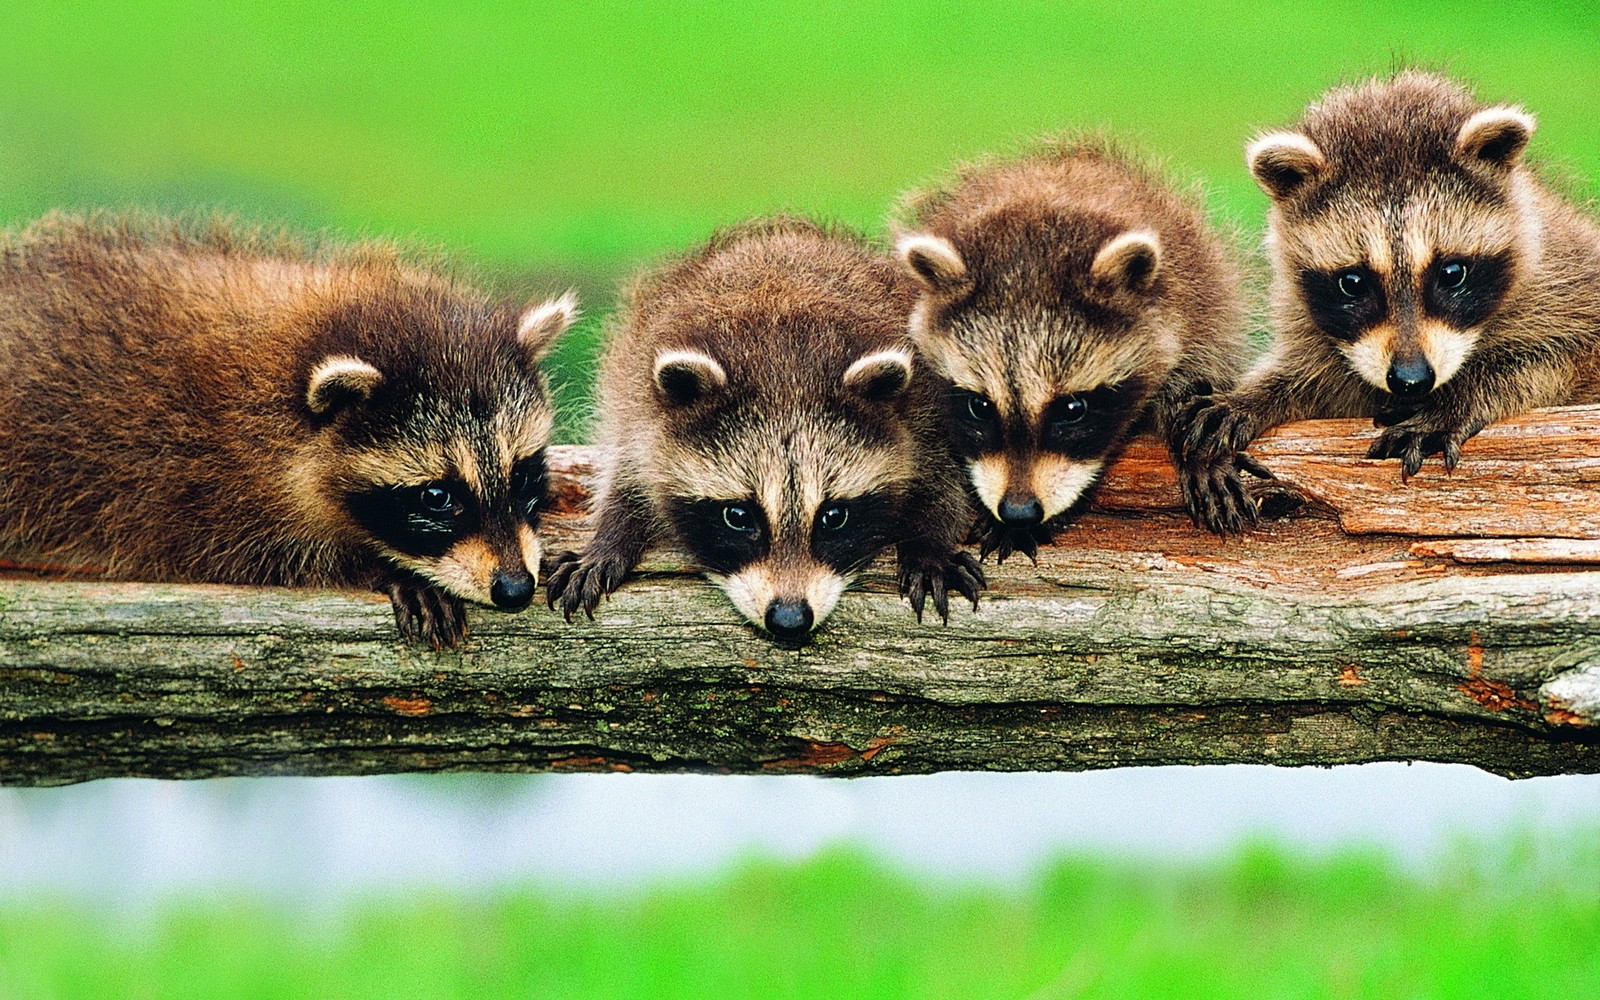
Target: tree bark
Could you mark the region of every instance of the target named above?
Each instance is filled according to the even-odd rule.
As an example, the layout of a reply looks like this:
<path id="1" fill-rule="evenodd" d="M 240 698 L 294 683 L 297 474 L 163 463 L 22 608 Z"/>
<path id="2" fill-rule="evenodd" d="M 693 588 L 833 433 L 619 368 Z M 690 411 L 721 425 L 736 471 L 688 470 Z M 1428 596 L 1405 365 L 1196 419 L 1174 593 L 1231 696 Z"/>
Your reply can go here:
<path id="1" fill-rule="evenodd" d="M 1432 460 L 1407 484 L 1393 462 L 1362 458 L 1374 432 L 1364 421 L 1314 421 L 1278 429 L 1251 449 L 1279 478 L 1256 488 L 1270 520 L 1243 538 L 1215 539 L 1188 524 L 1162 447 L 1138 440 L 1110 470 L 1092 506 L 1031 563 L 1020 555 L 989 569 L 992 586 L 976 614 L 960 605 L 948 623 L 916 622 L 881 560 L 805 648 L 790 651 L 767 642 L 671 548 L 657 549 L 595 618 L 567 623 L 540 604 L 516 616 L 475 608 L 466 647 L 440 654 L 401 645 L 386 600 L 372 594 L 120 583 L 13 566 L 0 586 L 0 784 L 59 784 L 112 776 L 172 777 L 470 770 L 615 770 L 866 775 L 959 769 L 1070 770 L 1131 765 L 1244 762 L 1301 765 L 1386 760 L 1458 761 L 1510 776 L 1600 771 L 1600 578 L 1584 569 L 1600 560 L 1600 406 L 1538 412 L 1492 426 L 1472 440 L 1453 476 Z M 548 550 L 579 546 L 589 448 L 555 448 Z"/>

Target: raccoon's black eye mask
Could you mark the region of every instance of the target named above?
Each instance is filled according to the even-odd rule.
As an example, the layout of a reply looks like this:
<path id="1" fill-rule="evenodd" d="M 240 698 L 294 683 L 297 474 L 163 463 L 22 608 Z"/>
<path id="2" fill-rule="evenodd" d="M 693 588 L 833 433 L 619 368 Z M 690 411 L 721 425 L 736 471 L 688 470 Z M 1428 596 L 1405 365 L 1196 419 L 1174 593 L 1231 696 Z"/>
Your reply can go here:
<path id="1" fill-rule="evenodd" d="M 1299 282 L 1303 298 L 1314 322 L 1318 327 L 1335 340 L 1353 342 L 1388 313 L 1387 299 L 1380 280 L 1372 270 L 1363 264 L 1332 271 L 1305 270 L 1300 273 Z"/>
<path id="2" fill-rule="evenodd" d="M 442 556 L 456 541 L 477 531 L 480 525 L 476 500 L 463 482 L 451 479 L 429 481 L 421 485 L 377 487 L 349 495 L 346 499 L 347 508 L 360 525 L 388 547 L 407 554 L 427 558 Z"/>
<path id="3" fill-rule="evenodd" d="M 1039 433 L 1039 447 L 1079 460 L 1095 459 L 1105 455 L 1124 433 L 1142 408 L 1146 391 L 1144 381 L 1137 379 L 1127 379 L 1121 382 L 1101 386 L 1091 390 L 1057 397 L 1050 403 L 1042 417 Z"/>
<path id="4" fill-rule="evenodd" d="M 1423 287 L 1424 305 L 1429 313 L 1459 328 L 1468 328 L 1483 322 L 1497 309 L 1511 282 L 1511 261 L 1508 254 L 1475 256 L 1444 256 L 1435 261 L 1424 278 Z"/>
<path id="5" fill-rule="evenodd" d="M 814 557 L 842 574 L 854 572 L 885 547 L 895 541 L 895 524 L 896 504 L 892 498 L 884 494 L 871 493 L 845 500 L 825 500 L 818 508 L 811 531 L 811 550 Z"/>
<path id="6" fill-rule="evenodd" d="M 548 497 L 549 481 L 545 453 L 541 451 L 516 462 L 512 469 L 510 480 L 510 498 L 514 514 L 533 527 L 537 528 Z"/>
<path id="7" fill-rule="evenodd" d="M 684 499 L 674 498 L 668 502 L 668 516 L 686 547 L 692 552 L 702 567 L 711 572 L 726 575 L 734 573 L 747 564 L 766 555 L 770 548 L 769 528 L 765 513 L 754 500 Z"/>

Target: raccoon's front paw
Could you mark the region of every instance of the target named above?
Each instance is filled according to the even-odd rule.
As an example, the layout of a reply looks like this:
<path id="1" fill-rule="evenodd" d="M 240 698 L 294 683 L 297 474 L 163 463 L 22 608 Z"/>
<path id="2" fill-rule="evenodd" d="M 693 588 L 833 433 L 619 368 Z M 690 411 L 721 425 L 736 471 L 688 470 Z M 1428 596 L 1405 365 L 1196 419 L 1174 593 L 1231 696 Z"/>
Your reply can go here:
<path id="1" fill-rule="evenodd" d="M 1242 454 L 1259 432 L 1256 418 L 1233 407 L 1222 395 L 1199 395 L 1190 400 L 1184 411 L 1174 422 L 1170 438 L 1171 450 L 1180 463 L 1213 464 L 1221 459 L 1238 456 L 1245 459 L 1241 466 L 1253 472 L 1263 469 L 1254 460 Z"/>
<path id="2" fill-rule="evenodd" d="M 631 567 L 622 559 L 594 558 L 588 555 L 565 550 L 547 562 L 547 605 L 554 611 L 558 606 L 565 620 L 569 622 L 580 607 L 591 621 L 601 599 L 619 587 Z"/>
<path id="3" fill-rule="evenodd" d="M 402 638 L 409 642 L 425 642 L 437 651 L 453 648 L 463 641 L 467 633 L 466 608 L 463 600 L 417 577 L 405 576 L 387 581 L 377 588 L 391 600 L 397 626 Z"/>
<path id="4" fill-rule="evenodd" d="M 1233 409 L 1221 396 L 1198 396 L 1191 402 L 1172 435 L 1170 445 L 1184 504 L 1195 526 L 1218 534 L 1239 533 L 1259 522 L 1258 506 L 1243 485 L 1241 471 L 1268 480 L 1273 474 L 1244 451 L 1257 433 L 1254 419 Z"/>
<path id="5" fill-rule="evenodd" d="M 919 623 L 922 621 L 926 600 L 931 596 L 935 610 L 942 622 L 948 623 L 949 611 L 948 593 L 954 591 L 969 600 L 974 610 L 978 607 L 980 591 L 987 588 L 987 582 L 979 562 L 967 552 L 956 550 L 944 554 L 930 553 L 901 558 L 899 569 L 899 587 L 901 595 L 908 598 Z"/>
<path id="6" fill-rule="evenodd" d="M 1381 410 L 1374 418 L 1374 424 L 1383 429 L 1368 451 L 1367 457 L 1375 459 L 1398 458 L 1401 463 L 1402 482 L 1418 473 L 1425 458 L 1441 453 L 1446 472 L 1453 471 L 1460 462 L 1462 445 L 1485 426 L 1481 421 L 1458 417 L 1435 410 Z"/>
<path id="7" fill-rule="evenodd" d="M 1036 563 L 1038 546 L 1042 544 L 1051 544 L 1054 536 L 1052 531 L 1044 524 L 1023 528 L 1010 527 L 988 515 L 983 515 L 973 524 L 967 539 L 968 543 L 978 545 L 980 562 L 992 553 L 997 553 L 997 563 L 1002 563 L 1014 552 L 1020 551 Z"/>

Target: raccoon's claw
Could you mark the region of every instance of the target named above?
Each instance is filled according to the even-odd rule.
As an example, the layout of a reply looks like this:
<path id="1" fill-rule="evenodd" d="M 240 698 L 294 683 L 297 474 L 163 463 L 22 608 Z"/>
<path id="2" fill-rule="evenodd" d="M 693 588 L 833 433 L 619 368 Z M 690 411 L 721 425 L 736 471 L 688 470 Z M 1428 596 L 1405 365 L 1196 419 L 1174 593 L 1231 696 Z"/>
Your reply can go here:
<path id="1" fill-rule="evenodd" d="M 628 568 L 615 560 L 586 561 L 581 553 L 567 551 L 554 556 L 547 565 L 547 606 L 554 611 L 558 607 L 568 623 L 580 608 L 591 621 L 601 599 L 616 589 L 625 577 Z"/>
<path id="2" fill-rule="evenodd" d="M 1024 529 L 1012 528 L 988 516 L 983 516 L 974 524 L 967 542 L 979 545 L 979 559 L 985 559 L 992 553 L 997 553 L 997 564 L 1003 563 L 1013 552 L 1020 551 L 1036 563 L 1039 544 L 1050 544 L 1053 540 L 1053 533 L 1043 525 Z"/>
<path id="3" fill-rule="evenodd" d="M 1195 526 L 1222 535 L 1242 532 L 1259 522 L 1259 514 L 1257 505 L 1244 486 L 1239 474 L 1240 470 L 1265 478 L 1272 478 L 1272 474 L 1243 452 L 1208 463 L 1188 462 L 1178 466 L 1178 476 L 1183 502 Z"/>
<path id="4" fill-rule="evenodd" d="M 1197 462 L 1203 464 L 1213 464 L 1231 454 L 1242 452 L 1256 436 L 1257 428 L 1253 418 L 1234 409 L 1222 398 L 1214 396 L 1198 396 L 1192 400 L 1177 420 L 1171 438 L 1172 451 L 1180 463 Z"/>
<path id="5" fill-rule="evenodd" d="M 425 642 L 437 651 L 453 648 L 463 641 L 467 633 L 465 601 L 419 579 L 399 579 L 388 582 L 378 589 L 390 598 L 397 626 L 402 638 L 409 642 Z"/>
<path id="6" fill-rule="evenodd" d="M 1475 421 L 1447 426 L 1434 415 L 1414 414 L 1385 428 L 1368 450 L 1367 457 L 1374 459 L 1400 459 L 1402 482 L 1419 473 L 1424 460 L 1431 455 L 1440 454 L 1446 472 L 1452 472 L 1459 464 L 1464 443 L 1483 428 L 1483 423 Z M 1383 420 L 1386 414 L 1379 414 L 1374 423 Z"/>
<path id="7" fill-rule="evenodd" d="M 927 599 L 931 596 L 935 610 L 943 623 L 948 623 L 949 613 L 948 593 L 954 591 L 968 599 L 976 611 L 979 601 L 979 592 L 987 587 L 987 581 L 977 560 L 967 552 L 951 552 L 942 564 L 935 561 L 914 566 L 902 565 L 899 577 L 900 593 L 908 599 L 919 623 L 922 621 Z"/>

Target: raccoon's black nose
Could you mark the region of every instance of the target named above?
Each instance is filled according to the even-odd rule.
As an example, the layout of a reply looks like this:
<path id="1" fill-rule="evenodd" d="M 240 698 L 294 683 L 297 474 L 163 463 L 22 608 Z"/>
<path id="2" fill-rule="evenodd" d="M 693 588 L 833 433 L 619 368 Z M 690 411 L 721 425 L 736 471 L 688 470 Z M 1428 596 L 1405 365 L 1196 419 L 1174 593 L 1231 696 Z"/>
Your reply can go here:
<path id="1" fill-rule="evenodd" d="M 1404 399 L 1418 399 L 1428 394 L 1434 386 L 1435 373 L 1428 361 L 1420 358 L 1415 360 L 1397 361 L 1392 363 L 1387 374 L 1387 382 L 1390 392 L 1397 397 Z"/>
<path id="2" fill-rule="evenodd" d="M 524 571 L 512 573 L 496 573 L 493 578 L 491 588 L 491 597 L 495 606 L 500 609 L 510 611 L 520 610 L 529 604 L 535 589 L 535 581 L 529 573 Z"/>
<path id="3" fill-rule="evenodd" d="M 1018 502 L 1008 497 L 1002 500 L 999 510 L 1001 519 L 1008 527 L 1021 528 L 1037 526 L 1043 521 L 1043 505 L 1035 498 L 1029 497 L 1023 502 Z"/>
<path id="4" fill-rule="evenodd" d="M 765 617 L 765 627 L 775 637 L 787 640 L 797 640 L 807 636 L 814 622 L 813 613 L 807 602 L 800 600 L 774 600 L 768 607 Z"/>

